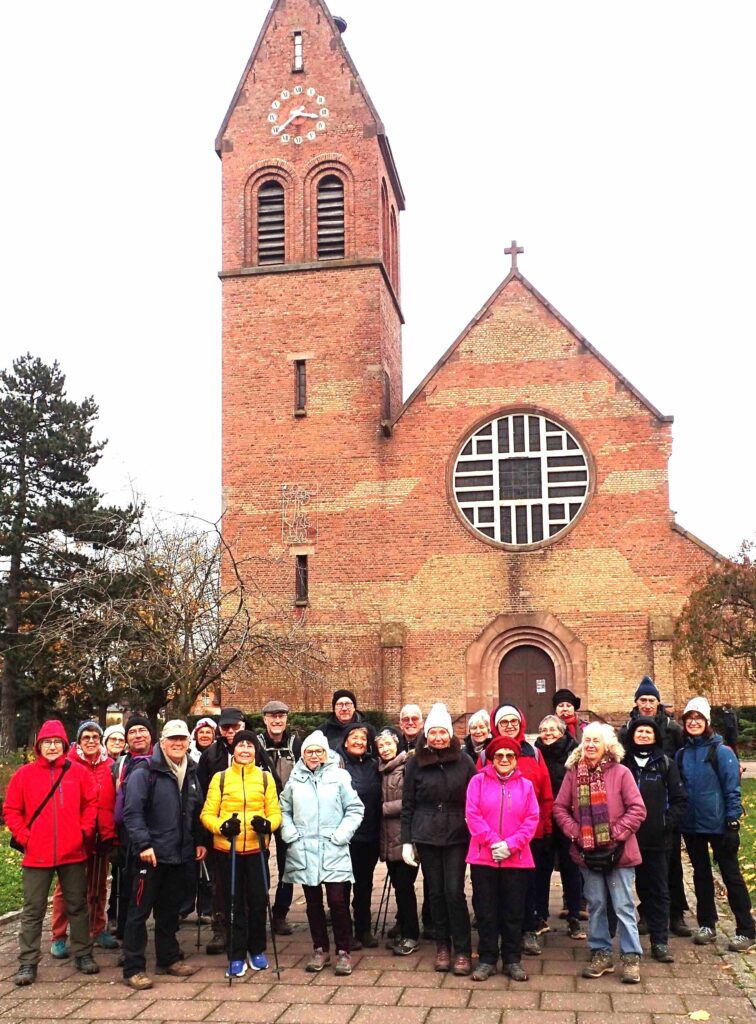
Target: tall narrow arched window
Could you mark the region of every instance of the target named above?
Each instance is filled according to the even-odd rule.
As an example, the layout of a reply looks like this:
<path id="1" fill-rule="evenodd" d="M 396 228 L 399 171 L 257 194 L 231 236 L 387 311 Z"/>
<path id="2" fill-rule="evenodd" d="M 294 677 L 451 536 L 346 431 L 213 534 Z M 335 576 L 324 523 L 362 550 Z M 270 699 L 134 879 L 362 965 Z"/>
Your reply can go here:
<path id="1" fill-rule="evenodd" d="M 259 265 L 283 263 L 285 259 L 285 206 L 283 186 L 278 181 L 268 180 L 259 187 L 257 199 L 257 261 Z"/>
<path id="2" fill-rule="evenodd" d="M 385 180 L 383 180 L 381 186 L 381 205 L 382 257 L 387 271 L 391 276 L 390 263 L 389 232 L 389 207 L 388 194 Z"/>
<path id="3" fill-rule="evenodd" d="M 345 254 L 345 230 L 344 185 L 342 179 L 335 175 L 327 175 L 318 182 L 317 197 L 317 259 L 343 258 Z"/>
<path id="4" fill-rule="evenodd" d="M 398 280 L 399 276 L 398 265 L 398 248 L 397 225 L 396 214 L 392 205 L 390 216 L 390 278 L 396 291 L 398 288 Z"/>

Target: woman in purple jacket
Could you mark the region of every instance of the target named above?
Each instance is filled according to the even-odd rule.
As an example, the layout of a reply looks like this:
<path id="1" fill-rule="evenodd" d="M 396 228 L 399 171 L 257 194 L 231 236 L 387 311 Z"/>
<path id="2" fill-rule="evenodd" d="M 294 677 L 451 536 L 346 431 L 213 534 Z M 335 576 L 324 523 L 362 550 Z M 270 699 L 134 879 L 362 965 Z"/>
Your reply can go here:
<path id="1" fill-rule="evenodd" d="M 539 823 L 539 806 L 532 783 L 523 777 L 517 767 L 521 744 L 515 739 L 500 734 L 486 746 L 486 765 L 469 783 L 466 802 L 466 820 L 471 836 L 467 860 L 470 865 L 474 904 L 477 912 L 479 939 L 479 963 L 472 975 L 473 980 L 484 981 L 496 972 L 500 946 L 504 973 L 516 981 L 526 981 L 527 976 L 520 962 L 521 939 L 529 877 L 534 867 L 530 845 Z"/>
<path id="2" fill-rule="evenodd" d="M 631 772 L 620 763 L 625 753 L 613 728 L 605 723 L 592 723 L 585 728 L 580 746 L 568 757 L 566 765 L 568 769 L 553 808 L 554 820 L 571 842 L 570 854 L 580 867 L 589 914 L 588 943 L 591 950 L 591 961 L 581 972 L 585 978 L 596 978 L 614 971 L 611 938 L 607 912 L 610 898 L 618 921 L 623 983 L 640 982 L 640 958 L 642 951 L 639 938 L 634 905 L 634 866 L 642 862 L 636 834 L 646 815 L 646 807 Z"/>

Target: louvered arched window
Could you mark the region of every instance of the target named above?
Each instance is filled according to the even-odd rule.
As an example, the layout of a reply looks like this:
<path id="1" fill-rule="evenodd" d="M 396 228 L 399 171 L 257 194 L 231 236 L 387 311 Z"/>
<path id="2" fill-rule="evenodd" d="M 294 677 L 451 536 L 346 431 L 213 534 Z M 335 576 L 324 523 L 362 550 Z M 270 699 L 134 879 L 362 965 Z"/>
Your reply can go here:
<path id="1" fill-rule="evenodd" d="M 335 175 L 328 175 L 319 180 L 317 192 L 317 259 L 343 258 L 345 254 L 345 230 L 344 185 L 342 179 Z"/>
<path id="2" fill-rule="evenodd" d="M 257 213 L 257 262 L 261 265 L 283 263 L 285 259 L 285 206 L 283 186 L 278 181 L 268 180 L 261 185 L 258 192 Z"/>

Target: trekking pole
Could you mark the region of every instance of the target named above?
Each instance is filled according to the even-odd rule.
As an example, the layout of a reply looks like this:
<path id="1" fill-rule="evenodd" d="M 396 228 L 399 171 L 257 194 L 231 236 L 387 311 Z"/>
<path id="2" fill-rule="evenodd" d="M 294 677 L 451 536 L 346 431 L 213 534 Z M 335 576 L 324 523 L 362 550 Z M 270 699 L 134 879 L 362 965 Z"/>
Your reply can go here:
<path id="1" fill-rule="evenodd" d="M 234 911 L 236 888 L 236 835 L 233 835 L 230 840 L 231 846 L 231 873 L 230 896 L 230 904 L 228 916 L 228 944 L 229 966 L 229 986 L 231 986 L 233 978 L 231 970 L 232 962 L 233 948 Z M 238 814 L 234 811 L 232 818 L 237 820 Z"/>
<path id="2" fill-rule="evenodd" d="M 204 859 L 199 866 L 199 877 L 197 891 L 197 934 L 196 947 L 198 951 L 201 945 L 200 936 L 202 924 L 201 903 L 201 899 L 203 891 L 203 886 L 210 883 L 210 878 Z M 203 881 L 203 871 L 205 877 Z"/>
<path id="3" fill-rule="evenodd" d="M 267 915 L 270 928 L 274 957 L 275 966 L 274 971 L 277 975 L 277 979 L 280 980 L 281 969 L 279 963 L 278 953 L 270 900 L 269 889 L 270 882 L 267 863 L 267 846 L 265 840 L 265 833 L 254 831 L 258 840 L 261 868 L 266 901 Z"/>
<path id="4" fill-rule="evenodd" d="M 385 904 L 383 908 L 383 923 L 381 929 L 381 938 L 384 938 L 386 930 L 388 910 L 389 908 L 392 885 L 390 877 L 387 872 L 385 885 L 384 886 L 387 890 Z M 379 919 L 380 917 L 380 909 L 379 911 Z"/>
<path id="5" fill-rule="evenodd" d="M 383 911 L 384 903 L 387 899 L 387 890 L 390 885 L 390 879 L 387 871 L 385 878 L 381 897 L 375 923 L 375 927 L 373 932 L 373 936 L 377 936 L 380 923 L 381 914 Z"/>

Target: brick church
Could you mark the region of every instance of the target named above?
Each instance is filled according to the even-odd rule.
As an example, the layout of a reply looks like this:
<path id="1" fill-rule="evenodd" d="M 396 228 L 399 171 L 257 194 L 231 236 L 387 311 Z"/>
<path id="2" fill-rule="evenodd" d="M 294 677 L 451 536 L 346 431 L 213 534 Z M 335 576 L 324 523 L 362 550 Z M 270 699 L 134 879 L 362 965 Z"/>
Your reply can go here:
<path id="1" fill-rule="evenodd" d="M 610 364 L 525 277 L 519 268 L 517 243 L 510 245 L 511 271 L 412 394 L 402 398 L 400 217 L 406 201 L 385 128 L 344 44 L 344 24 L 319 0 L 274 0 L 215 143 L 223 171 L 223 480 L 226 531 L 242 559 L 256 615 L 279 623 L 294 618 L 315 654 L 297 667 L 271 662 L 229 685 L 229 691 L 251 708 L 280 696 L 302 711 L 329 708 L 332 689 L 344 686 L 357 691 L 360 706 L 396 712 L 403 702 L 445 700 L 454 718 L 506 698 L 524 707 L 532 728 L 551 707 L 551 693 L 565 685 L 580 695 L 585 711 L 626 712 L 641 676 L 653 675 L 666 703 L 679 708 L 689 698 L 687 680 L 671 659 L 672 626 L 697 573 L 711 566 L 717 554 L 676 524 L 669 506 L 668 477 L 672 422 Z"/>

